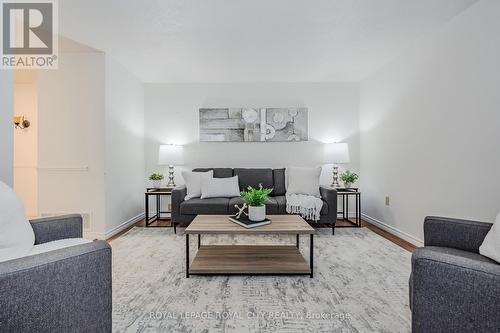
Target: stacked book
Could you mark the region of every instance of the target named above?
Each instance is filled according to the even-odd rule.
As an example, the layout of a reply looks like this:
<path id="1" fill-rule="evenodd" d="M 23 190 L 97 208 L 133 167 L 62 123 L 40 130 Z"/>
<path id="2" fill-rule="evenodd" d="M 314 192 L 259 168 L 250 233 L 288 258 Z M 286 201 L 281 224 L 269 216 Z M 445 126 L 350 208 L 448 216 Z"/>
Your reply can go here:
<path id="1" fill-rule="evenodd" d="M 228 216 L 229 220 L 242 226 L 246 228 L 252 228 L 261 226 L 266 225 L 271 223 L 271 220 L 267 218 L 261 221 L 253 221 L 249 219 L 246 215 L 242 214 L 238 219 L 236 216 Z"/>

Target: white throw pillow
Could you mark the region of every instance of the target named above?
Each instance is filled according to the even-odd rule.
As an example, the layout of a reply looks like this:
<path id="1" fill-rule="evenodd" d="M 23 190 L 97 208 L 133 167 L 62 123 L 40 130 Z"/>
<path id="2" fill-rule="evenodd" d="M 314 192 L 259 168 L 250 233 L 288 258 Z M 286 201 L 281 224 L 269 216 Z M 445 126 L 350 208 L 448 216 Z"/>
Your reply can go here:
<path id="1" fill-rule="evenodd" d="M 319 190 L 320 184 L 321 167 L 308 168 L 296 167 L 290 167 L 286 169 L 287 175 L 287 193 L 292 194 L 298 194 L 309 195 L 317 197 L 320 197 L 320 192 Z"/>
<path id="2" fill-rule="evenodd" d="M 11 188 L 4 183 L 0 181 L 0 262 L 18 258 L 26 255 L 30 252 L 34 245 L 35 238 L 33 230 L 30 223 L 25 215 L 24 208 L 22 202 Z"/>
<path id="3" fill-rule="evenodd" d="M 489 258 L 499 263 L 500 263 L 500 211 L 492 227 L 486 236 L 482 244 L 479 249 L 480 254 Z"/>
<path id="4" fill-rule="evenodd" d="M 205 172 L 199 172 L 183 171 L 181 173 L 186 185 L 187 193 L 184 200 L 188 200 L 194 198 L 199 198 L 201 195 L 201 182 L 202 178 L 213 178 L 213 170 Z"/>
<path id="5" fill-rule="evenodd" d="M 202 178 L 201 195 L 201 199 L 217 197 L 238 197 L 240 196 L 238 176 L 227 178 Z"/>

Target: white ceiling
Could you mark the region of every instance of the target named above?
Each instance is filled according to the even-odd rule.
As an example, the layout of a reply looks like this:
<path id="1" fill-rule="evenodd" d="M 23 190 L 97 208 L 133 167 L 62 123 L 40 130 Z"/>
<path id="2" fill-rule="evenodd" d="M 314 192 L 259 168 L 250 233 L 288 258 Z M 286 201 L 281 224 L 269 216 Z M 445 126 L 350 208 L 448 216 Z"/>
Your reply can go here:
<path id="1" fill-rule="evenodd" d="M 60 33 L 111 55 L 145 82 L 293 82 L 360 81 L 394 58 L 411 42 L 423 35 L 428 34 L 475 2 L 474 0 L 188 0 L 59 0 Z"/>

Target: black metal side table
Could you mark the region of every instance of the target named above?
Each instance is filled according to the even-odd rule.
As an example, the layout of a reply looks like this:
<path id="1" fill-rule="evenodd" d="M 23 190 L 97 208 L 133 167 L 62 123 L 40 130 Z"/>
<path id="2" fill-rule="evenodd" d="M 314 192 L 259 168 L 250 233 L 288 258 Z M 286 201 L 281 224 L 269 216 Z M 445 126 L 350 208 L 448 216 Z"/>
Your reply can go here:
<path id="1" fill-rule="evenodd" d="M 145 194 L 145 226 L 148 227 L 154 222 L 159 220 L 170 221 L 174 229 L 174 233 L 176 233 L 176 228 L 175 223 L 172 222 L 171 217 L 161 217 L 161 214 L 171 214 L 171 211 L 161 211 L 161 196 L 171 196 L 173 188 L 147 188 Z M 150 217 L 149 214 L 149 200 L 150 196 L 156 196 L 156 214 Z"/>
<path id="2" fill-rule="evenodd" d="M 349 222 L 354 224 L 357 227 L 361 227 L 361 193 L 358 188 L 337 188 L 337 195 L 342 197 L 342 211 L 337 213 L 342 215 L 342 219 Z M 355 221 L 349 220 L 349 199 L 351 196 L 355 196 L 355 204 L 356 208 L 355 213 Z"/>

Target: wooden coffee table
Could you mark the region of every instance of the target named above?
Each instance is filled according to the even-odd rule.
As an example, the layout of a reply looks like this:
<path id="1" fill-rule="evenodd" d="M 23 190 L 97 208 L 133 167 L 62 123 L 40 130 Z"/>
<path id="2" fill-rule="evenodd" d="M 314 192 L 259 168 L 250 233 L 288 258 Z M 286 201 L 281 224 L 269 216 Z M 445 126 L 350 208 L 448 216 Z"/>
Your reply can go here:
<path id="1" fill-rule="evenodd" d="M 315 230 L 298 215 L 272 215 L 266 216 L 273 221 L 269 225 L 248 229 L 230 221 L 226 215 L 198 215 L 185 230 L 186 240 L 186 277 L 193 275 L 308 275 L 313 278 L 313 238 Z M 296 234 L 296 245 L 201 245 L 201 236 L 204 234 Z M 299 234 L 310 234 L 310 259 L 308 264 L 302 255 L 299 248 Z M 191 265 L 189 255 L 189 234 L 198 234 L 198 250 Z"/>

